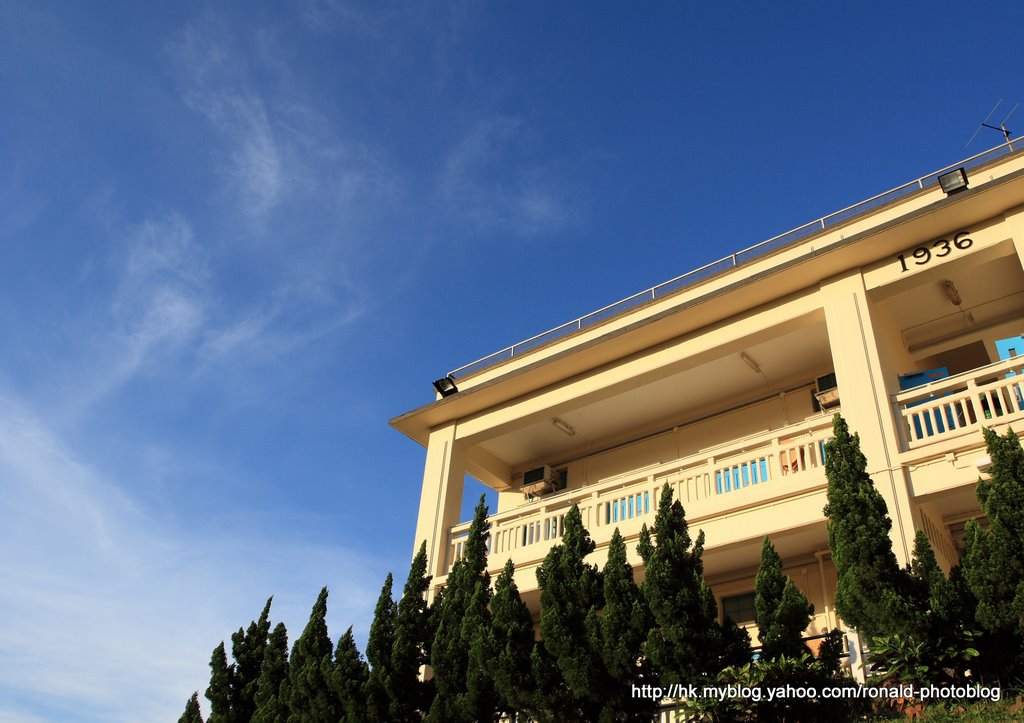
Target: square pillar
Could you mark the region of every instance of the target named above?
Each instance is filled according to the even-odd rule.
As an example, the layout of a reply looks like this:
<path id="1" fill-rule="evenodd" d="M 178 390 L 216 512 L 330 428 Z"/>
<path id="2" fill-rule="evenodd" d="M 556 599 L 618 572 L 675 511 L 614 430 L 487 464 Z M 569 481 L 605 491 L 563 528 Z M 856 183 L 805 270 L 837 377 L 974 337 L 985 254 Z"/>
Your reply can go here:
<path id="1" fill-rule="evenodd" d="M 893 550 L 900 565 L 909 564 L 912 555 L 916 526 L 915 507 L 911 502 L 909 479 L 898 459 L 899 439 L 883 375 L 878 346 L 872 322 L 870 304 L 860 269 L 849 274 L 828 280 L 822 284 L 821 290 L 831 351 L 840 392 L 842 414 L 852 431 L 859 435 L 861 448 L 867 460 L 868 472 L 886 503 L 893 525 L 891 533 Z"/>
<path id="2" fill-rule="evenodd" d="M 1003 215 L 1013 243 L 1019 263 L 1024 267 L 1024 205 L 1008 211 Z"/>
<path id="3" fill-rule="evenodd" d="M 428 558 L 428 572 L 434 577 L 446 574 L 448 565 L 449 529 L 459 523 L 465 474 L 465 457 L 463 444 L 456 440 L 456 424 L 452 423 L 433 430 L 429 437 L 414 544 L 414 554 L 425 539 Z"/>

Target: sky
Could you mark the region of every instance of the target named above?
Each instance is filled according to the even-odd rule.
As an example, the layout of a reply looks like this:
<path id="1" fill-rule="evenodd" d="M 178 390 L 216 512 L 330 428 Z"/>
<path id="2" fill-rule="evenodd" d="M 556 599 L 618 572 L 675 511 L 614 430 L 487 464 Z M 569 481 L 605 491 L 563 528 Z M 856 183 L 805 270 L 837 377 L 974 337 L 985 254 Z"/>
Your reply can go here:
<path id="1" fill-rule="evenodd" d="M 457 367 L 706 263 L 999 144 L 1001 135 L 986 129 L 964 146 L 998 100 L 997 124 L 1023 96 L 1020 3 L 954 3 L 436 2 L 301 0 L 290 2 L 66 2 L 0 0 L 0 721 L 176 721 L 190 693 L 208 686 L 210 652 L 274 598 L 271 616 L 297 636 L 322 585 L 330 588 L 328 624 L 335 640 L 351 625 L 363 647 L 377 596 L 388 570 L 404 581 L 412 551 L 424 450 L 389 427 L 386 420 L 433 400 L 431 382 Z M 467 485 L 467 510 L 482 488 Z M 1024 108 L 1006 124 L 1024 126 Z"/>

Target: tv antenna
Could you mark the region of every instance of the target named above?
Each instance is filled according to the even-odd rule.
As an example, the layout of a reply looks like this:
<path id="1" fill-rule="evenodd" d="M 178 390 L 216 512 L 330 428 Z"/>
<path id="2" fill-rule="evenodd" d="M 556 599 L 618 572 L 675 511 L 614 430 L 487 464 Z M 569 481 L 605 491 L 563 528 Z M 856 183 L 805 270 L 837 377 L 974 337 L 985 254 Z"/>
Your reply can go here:
<path id="1" fill-rule="evenodd" d="M 988 122 L 1002 103 L 1002 98 L 995 105 L 988 115 L 975 131 L 965 146 L 968 147 L 978 134 L 982 128 L 987 128 L 999 131 L 1004 135 L 1006 143 L 1010 146 L 1010 151 L 1014 150 L 1011 143 L 1012 132 L 1006 127 L 1006 123 L 1009 119 L 1016 111 L 1020 107 L 1021 103 L 1017 102 L 998 127 L 988 123 Z"/>

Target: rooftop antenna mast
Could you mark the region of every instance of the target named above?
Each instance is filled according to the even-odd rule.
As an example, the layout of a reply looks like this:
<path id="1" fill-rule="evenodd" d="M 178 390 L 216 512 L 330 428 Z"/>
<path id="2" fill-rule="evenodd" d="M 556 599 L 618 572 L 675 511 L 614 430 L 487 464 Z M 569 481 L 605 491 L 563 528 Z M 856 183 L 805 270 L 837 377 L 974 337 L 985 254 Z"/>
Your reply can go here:
<path id="1" fill-rule="evenodd" d="M 998 126 L 990 125 L 988 122 L 1002 103 L 1002 98 L 996 104 L 965 145 L 965 148 L 970 145 L 983 127 L 999 131 L 1004 135 L 1005 140 L 1012 152 L 1014 150 L 1011 142 L 1012 132 L 1006 127 L 1006 123 L 1021 105 L 1018 101 L 1009 113 Z"/>

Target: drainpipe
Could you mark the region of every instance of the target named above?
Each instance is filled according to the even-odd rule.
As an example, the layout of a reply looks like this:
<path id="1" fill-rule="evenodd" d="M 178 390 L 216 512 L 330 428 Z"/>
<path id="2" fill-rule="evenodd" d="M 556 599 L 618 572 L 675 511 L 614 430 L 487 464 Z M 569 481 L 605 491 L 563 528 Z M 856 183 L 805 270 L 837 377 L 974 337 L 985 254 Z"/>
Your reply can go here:
<path id="1" fill-rule="evenodd" d="M 823 561 L 826 554 L 831 555 L 830 550 L 819 550 L 814 553 L 818 563 L 818 568 L 823 600 L 825 605 L 826 627 L 831 630 L 836 627 L 836 621 L 833 614 L 829 596 L 827 592 L 826 581 Z"/>

